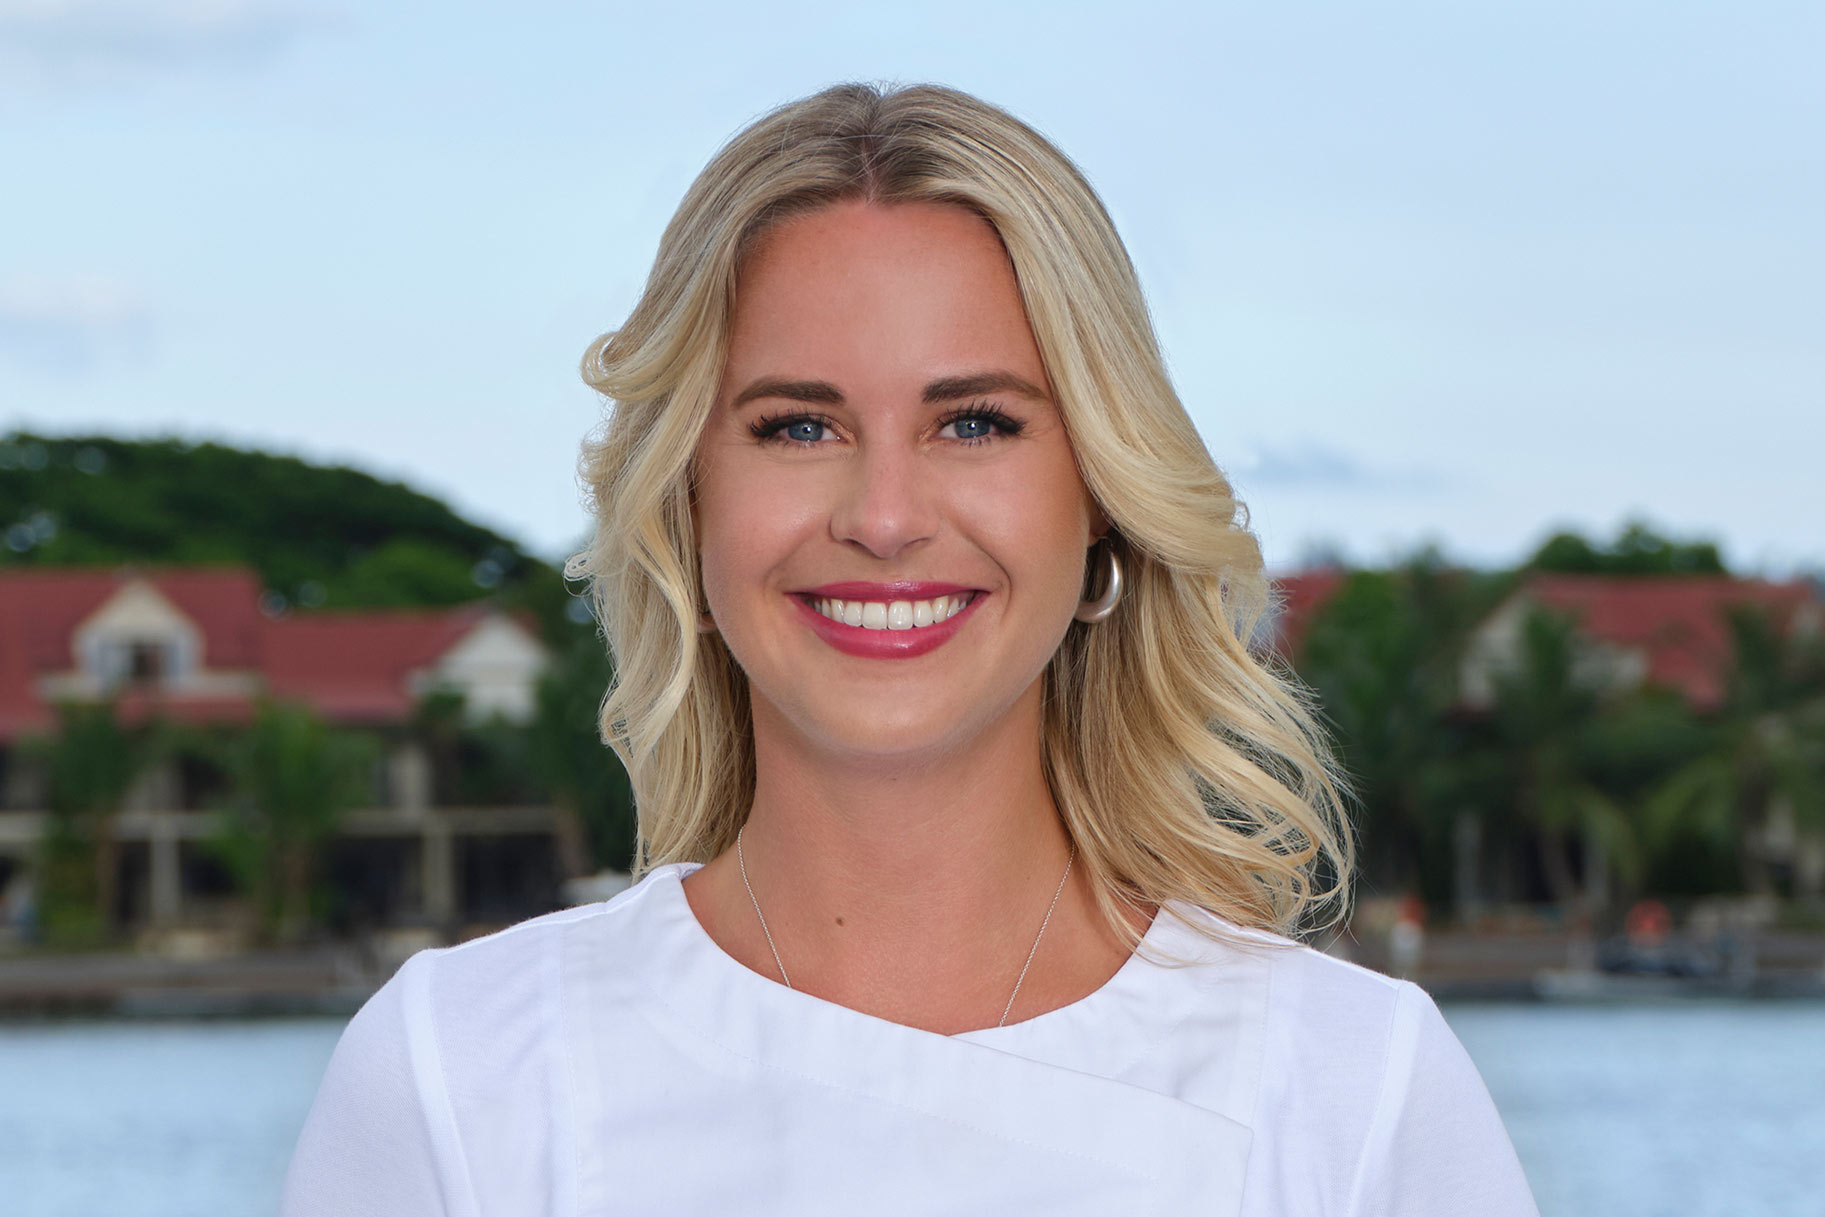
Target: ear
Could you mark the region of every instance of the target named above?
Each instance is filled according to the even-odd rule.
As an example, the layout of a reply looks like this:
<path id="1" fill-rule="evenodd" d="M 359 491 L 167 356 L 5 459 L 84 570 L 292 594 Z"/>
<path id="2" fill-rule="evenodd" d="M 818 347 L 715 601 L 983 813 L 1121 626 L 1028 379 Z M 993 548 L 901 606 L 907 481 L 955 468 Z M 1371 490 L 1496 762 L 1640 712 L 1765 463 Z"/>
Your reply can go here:
<path id="1" fill-rule="evenodd" d="M 1101 541 L 1113 528 L 1112 522 L 1093 497 L 1089 499 L 1088 526 L 1090 537 L 1089 545 L 1093 546 Z"/>

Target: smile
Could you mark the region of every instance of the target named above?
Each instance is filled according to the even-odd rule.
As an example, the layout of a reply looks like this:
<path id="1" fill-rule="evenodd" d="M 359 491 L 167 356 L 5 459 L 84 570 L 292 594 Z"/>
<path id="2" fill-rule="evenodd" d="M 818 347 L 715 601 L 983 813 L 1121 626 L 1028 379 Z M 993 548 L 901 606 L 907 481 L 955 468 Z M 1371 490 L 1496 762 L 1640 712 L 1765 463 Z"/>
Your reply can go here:
<path id="1" fill-rule="evenodd" d="M 820 640 L 844 654 L 866 659 L 910 659 L 930 653 L 947 644 L 977 613 L 990 595 L 982 589 L 954 583 L 905 580 L 894 582 L 843 582 L 802 589 L 791 594 L 804 621 Z"/>
<path id="2" fill-rule="evenodd" d="M 945 622 L 968 606 L 974 594 L 967 593 L 939 596 L 931 599 L 882 601 L 830 598 L 818 598 L 809 602 L 822 617 L 848 626 L 877 631 L 897 631 L 921 629 Z"/>

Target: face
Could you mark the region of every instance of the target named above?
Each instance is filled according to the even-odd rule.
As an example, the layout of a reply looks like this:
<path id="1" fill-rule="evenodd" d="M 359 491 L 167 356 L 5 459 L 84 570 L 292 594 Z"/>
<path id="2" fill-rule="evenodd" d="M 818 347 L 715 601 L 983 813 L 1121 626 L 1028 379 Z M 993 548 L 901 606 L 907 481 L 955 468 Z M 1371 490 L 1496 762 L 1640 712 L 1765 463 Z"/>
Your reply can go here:
<path id="1" fill-rule="evenodd" d="M 1005 251 L 990 225 L 966 209 L 946 205 L 846 202 L 786 221 L 756 245 L 740 271 L 725 378 L 696 456 L 695 516 L 707 603 L 721 635 L 750 681 L 757 729 L 790 731 L 801 745 L 849 753 L 906 754 L 957 746 L 1021 714 L 1038 723 L 1039 678 L 1069 625 L 1082 590 L 1087 548 L 1104 527 L 1078 472 Z"/>

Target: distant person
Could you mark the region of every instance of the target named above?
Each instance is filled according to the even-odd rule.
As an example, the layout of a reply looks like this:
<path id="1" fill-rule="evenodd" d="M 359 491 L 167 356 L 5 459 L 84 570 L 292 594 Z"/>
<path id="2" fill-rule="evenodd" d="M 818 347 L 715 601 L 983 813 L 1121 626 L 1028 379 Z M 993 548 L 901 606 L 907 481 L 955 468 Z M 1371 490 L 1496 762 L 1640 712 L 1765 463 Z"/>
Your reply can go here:
<path id="1" fill-rule="evenodd" d="M 588 576 L 619 674 L 601 722 L 630 770 L 639 805 L 642 880 L 621 896 L 411 959 L 348 1026 L 295 1153 L 284 1210 L 291 1217 L 367 1214 L 1381 1214 L 1512 1217 L 1536 1211 L 1511 1146 L 1475 1068 L 1422 990 L 1300 947 L 1284 935 L 1343 913 L 1352 858 L 1330 757 L 1301 693 L 1247 644 L 1269 599 L 1257 544 L 1168 380 L 1133 269 L 1102 204 L 1062 153 L 1008 113 L 948 89 L 837 86 L 749 126 L 714 158 L 683 199 L 634 314 L 588 352 L 585 377 L 615 403 L 607 428 L 585 451 L 597 533 L 572 570 Z"/>
<path id="2" fill-rule="evenodd" d="M 1423 901 L 1416 894 L 1408 893 L 1400 900 L 1397 913 L 1389 929 L 1389 944 L 1390 966 L 1395 975 L 1408 979 L 1417 976 L 1423 960 L 1425 940 L 1425 909 Z"/>

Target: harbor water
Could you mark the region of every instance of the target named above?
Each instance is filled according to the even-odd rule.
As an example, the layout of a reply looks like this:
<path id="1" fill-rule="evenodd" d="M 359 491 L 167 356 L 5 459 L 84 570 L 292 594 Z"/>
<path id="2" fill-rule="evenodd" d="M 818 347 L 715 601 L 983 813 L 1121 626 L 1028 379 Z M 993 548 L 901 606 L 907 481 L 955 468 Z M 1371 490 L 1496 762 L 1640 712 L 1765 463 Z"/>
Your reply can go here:
<path id="1" fill-rule="evenodd" d="M 1545 1217 L 1816 1217 L 1825 1210 L 1825 1009 L 1812 1003 L 1720 1003 L 1625 1007 L 1470 1005 L 1446 1006 L 1447 1017 L 1480 1068 L 1505 1119 Z M 291 1146 L 341 1026 L 334 1020 L 250 1022 L 17 1024 L 0 1026 L 0 1212 L 15 1217 L 271 1217 Z"/>

